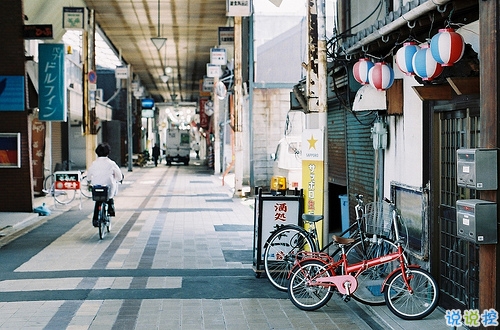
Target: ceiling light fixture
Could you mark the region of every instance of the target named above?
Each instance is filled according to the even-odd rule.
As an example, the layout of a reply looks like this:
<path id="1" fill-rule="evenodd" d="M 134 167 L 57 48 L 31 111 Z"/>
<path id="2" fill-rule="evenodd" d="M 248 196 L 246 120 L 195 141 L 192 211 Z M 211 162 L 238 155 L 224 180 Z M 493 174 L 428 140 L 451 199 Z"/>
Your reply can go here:
<path id="1" fill-rule="evenodd" d="M 160 37 L 160 0 L 158 0 L 158 36 L 156 37 L 152 37 L 151 40 L 157 49 L 159 51 L 164 45 L 167 39 L 168 38 Z"/>

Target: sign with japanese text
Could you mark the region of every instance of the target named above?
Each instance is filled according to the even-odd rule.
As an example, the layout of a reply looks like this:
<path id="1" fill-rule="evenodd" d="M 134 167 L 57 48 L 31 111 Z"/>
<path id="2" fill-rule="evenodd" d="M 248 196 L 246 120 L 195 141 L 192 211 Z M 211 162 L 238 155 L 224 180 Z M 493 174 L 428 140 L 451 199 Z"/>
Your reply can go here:
<path id="1" fill-rule="evenodd" d="M 219 65 L 209 63 L 208 62 L 206 66 L 207 68 L 207 77 L 215 78 L 216 77 L 220 77 L 222 73 L 221 66 Z"/>
<path id="2" fill-rule="evenodd" d="M 85 8 L 81 7 L 63 7 L 63 28 L 66 29 L 72 29 L 83 30 L 84 28 L 84 18 Z"/>
<path id="3" fill-rule="evenodd" d="M 246 17 L 251 15 L 252 1 L 250 0 L 226 0 L 226 16 L 246 16 Z"/>
<path id="4" fill-rule="evenodd" d="M 304 213 L 308 214 L 323 215 L 324 188 L 324 135 L 322 129 L 307 129 L 303 131 L 302 138 L 302 175 L 304 195 Z M 322 237 L 321 230 L 323 225 L 318 225 L 318 238 Z"/>
<path id="5" fill-rule="evenodd" d="M 78 171 L 57 171 L 59 172 L 55 172 L 55 184 L 54 186 L 56 190 L 76 190 L 80 189 L 80 172 Z"/>
<path id="6" fill-rule="evenodd" d="M 234 43 L 234 27 L 219 27 L 218 30 L 218 35 L 219 45 L 233 45 Z"/>
<path id="7" fill-rule="evenodd" d="M 0 76 L 0 111 L 25 111 L 25 93 L 24 76 Z"/>
<path id="8" fill-rule="evenodd" d="M 274 200 L 272 199 L 262 201 L 262 243 L 262 254 L 265 251 L 264 246 L 271 232 L 275 230 L 278 225 L 294 224 L 298 225 L 299 214 L 300 210 L 300 201 L 296 199 L 292 200 L 288 200 L 286 198 Z"/>
<path id="9" fill-rule="evenodd" d="M 39 120 L 46 121 L 67 121 L 67 116 L 66 92 L 65 83 L 65 48 L 64 44 L 39 44 Z"/>
<path id="10" fill-rule="evenodd" d="M 37 24 L 33 25 L 24 25 L 23 28 L 23 38 L 26 39 L 53 39 L 53 28 L 51 24 Z"/>
<path id="11" fill-rule="evenodd" d="M 222 48 L 211 48 L 210 53 L 211 59 L 210 63 L 216 65 L 225 65 L 227 64 L 226 53 L 226 49 Z"/>

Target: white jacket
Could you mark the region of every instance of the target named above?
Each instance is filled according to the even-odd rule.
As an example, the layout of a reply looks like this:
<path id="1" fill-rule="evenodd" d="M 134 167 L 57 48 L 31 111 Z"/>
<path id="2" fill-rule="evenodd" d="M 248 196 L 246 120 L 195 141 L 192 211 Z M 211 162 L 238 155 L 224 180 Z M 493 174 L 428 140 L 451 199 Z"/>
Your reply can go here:
<path id="1" fill-rule="evenodd" d="M 92 185 L 105 185 L 109 187 L 108 192 L 108 199 L 113 198 L 117 194 L 118 188 L 118 182 L 123 179 L 123 175 L 120 169 L 116 163 L 112 160 L 107 157 L 98 157 L 90 166 L 87 172 L 87 179 L 90 181 Z"/>

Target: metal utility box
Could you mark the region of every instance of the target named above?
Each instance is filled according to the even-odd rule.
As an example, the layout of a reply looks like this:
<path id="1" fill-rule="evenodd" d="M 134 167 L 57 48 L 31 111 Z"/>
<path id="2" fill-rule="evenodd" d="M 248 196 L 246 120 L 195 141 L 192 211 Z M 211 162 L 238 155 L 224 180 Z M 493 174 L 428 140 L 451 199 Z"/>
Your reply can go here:
<path id="1" fill-rule="evenodd" d="M 498 185 L 497 178 L 497 149 L 457 149 L 457 186 L 480 190 L 497 190 Z"/>
<path id="2" fill-rule="evenodd" d="M 497 244 L 497 205 L 493 202 L 476 199 L 469 199 L 467 200 L 457 200 L 456 204 L 457 220 L 457 236 L 477 244 Z"/>

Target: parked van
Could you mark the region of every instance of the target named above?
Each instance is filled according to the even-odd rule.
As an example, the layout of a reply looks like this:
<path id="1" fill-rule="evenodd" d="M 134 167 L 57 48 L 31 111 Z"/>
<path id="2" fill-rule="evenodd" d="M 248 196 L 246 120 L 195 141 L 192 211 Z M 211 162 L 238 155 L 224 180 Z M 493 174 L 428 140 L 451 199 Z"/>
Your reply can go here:
<path id="1" fill-rule="evenodd" d="M 295 136 L 287 136 L 281 139 L 278 143 L 275 154 L 271 155 L 274 160 L 273 171 L 273 176 L 282 176 L 286 177 L 288 189 L 292 190 L 296 189 L 302 189 L 302 170 L 301 147 L 302 138 L 299 134 Z"/>
<path id="2" fill-rule="evenodd" d="M 167 130 L 166 137 L 166 148 L 165 152 L 166 164 L 169 165 L 173 162 L 181 162 L 187 165 L 189 164 L 191 147 L 190 140 L 190 134 L 188 130 L 181 130 L 177 128 L 171 128 Z"/>

